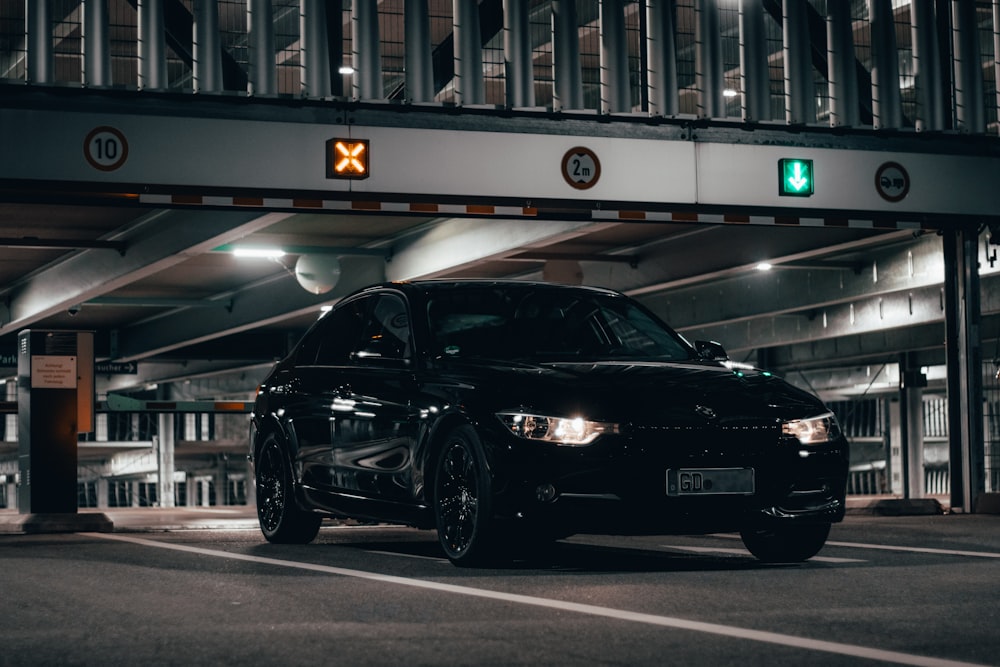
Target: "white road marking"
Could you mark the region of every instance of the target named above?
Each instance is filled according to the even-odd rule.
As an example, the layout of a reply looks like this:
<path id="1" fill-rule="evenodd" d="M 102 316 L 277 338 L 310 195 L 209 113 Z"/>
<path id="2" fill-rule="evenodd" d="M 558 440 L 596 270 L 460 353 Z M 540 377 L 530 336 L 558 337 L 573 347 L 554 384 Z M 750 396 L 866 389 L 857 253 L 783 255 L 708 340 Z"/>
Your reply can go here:
<path id="1" fill-rule="evenodd" d="M 828 541 L 825 545 L 864 549 L 894 551 L 916 553 L 955 556 L 987 558 L 1000 558 L 1000 553 L 994 552 L 969 551 L 918 547 L 912 547 L 858 543 L 832 541 Z"/>
<path id="2" fill-rule="evenodd" d="M 79 533 L 88 537 L 207 556 L 322 573 L 513 603 L 669 628 L 699 632 L 802 649 L 919 667 L 986 667 L 971 663 L 828 641 L 812 639 L 783 634 L 678 618 L 504 592 L 332 566 L 284 560 L 215 550 L 181 544 L 174 544 L 120 534 L 106 533 Z"/>
<path id="3" fill-rule="evenodd" d="M 697 553 L 717 553 L 731 555 L 738 555 L 752 558 L 752 556 L 746 549 L 732 548 L 720 548 L 670 545 L 660 545 L 666 548 Z M 808 560 L 813 561 L 836 563 L 859 563 L 868 561 L 856 559 L 819 556 L 815 556 Z"/>
<path id="4" fill-rule="evenodd" d="M 405 553 L 379 550 L 363 550 L 367 553 L 409 558 L 425 560 L 443 563 L 448 563 L 449 561 L 445 558 L 426 556 L 415 554 L 409 554 Z"/>
<path id="5" fill-rule="evenodd" d="M 896 545 L 886 545 L 863 543 L 832 541 L 827 541 L 824 546 L 834 546 L 861 549 L 904 552 L 967 557 L 990 558 L 1000 558 L 1000 552 L 989 552 L 945 549 L 921 547 L 912 547 Z M 720 534 L 712 534 L 716 537 L 735 539 L 740 539 L 740 535 L 732 534 Z"/>

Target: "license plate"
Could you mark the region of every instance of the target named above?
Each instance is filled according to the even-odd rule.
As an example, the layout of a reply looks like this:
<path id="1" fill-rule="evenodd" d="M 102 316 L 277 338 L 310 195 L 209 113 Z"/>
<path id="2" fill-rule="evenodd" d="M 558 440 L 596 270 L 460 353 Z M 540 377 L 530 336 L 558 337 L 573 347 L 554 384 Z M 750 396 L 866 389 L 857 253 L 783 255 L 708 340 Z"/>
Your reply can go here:
<path id="1" fill-rule="evenodd" d="M 752 495 L 755 491 L 755 477 L 753 468 L 709 468 L 705 469 L 667 469 L 666 474 L 666 488 L 668 496 L 703 495 Z"/>

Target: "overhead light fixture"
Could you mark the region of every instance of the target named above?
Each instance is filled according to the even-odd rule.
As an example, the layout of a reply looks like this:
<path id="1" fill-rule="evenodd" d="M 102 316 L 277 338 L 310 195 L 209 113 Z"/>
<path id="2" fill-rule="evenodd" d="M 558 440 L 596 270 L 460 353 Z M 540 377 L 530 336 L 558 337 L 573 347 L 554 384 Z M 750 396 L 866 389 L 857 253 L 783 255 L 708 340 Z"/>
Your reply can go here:
<path id="1" fill-rule="evenodd" d="M 344 65 L 346 66 L 339 66 L 338 73 L 342 75 L 348 75 L 352 74 L 356 71 L 353 67 Z"/>
<path id="2" fill-rule="evenodd" d="M 265 258 L 274 259 L 282 257 L 286 254 L 284 250 L 280 248 L 252 247 L 233 247 L 232 254 L 237 257 L 252 258 Z"/>
<path id="3" fill-rule="evenodd" d="M 766 262 L 761 262 L 757 264 L 755 268 L 759 271 L 770 271 L 774 266 L 770 263 L 765 261 Z"/>
<path id="4" fill-rule="evenodd" d="M 735 89 L 728 88 L 723 91 L 723 96 L 727 98 L 733 98 L 738 96 L 738 93 Z"/>

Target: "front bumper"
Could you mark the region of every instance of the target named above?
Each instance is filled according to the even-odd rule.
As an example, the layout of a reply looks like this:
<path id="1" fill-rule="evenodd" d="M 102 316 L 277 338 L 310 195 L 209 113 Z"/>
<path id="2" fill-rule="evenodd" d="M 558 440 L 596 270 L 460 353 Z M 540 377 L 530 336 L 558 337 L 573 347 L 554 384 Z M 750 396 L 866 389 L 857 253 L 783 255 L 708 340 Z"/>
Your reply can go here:
<path id="1" fill-rule="evenodd" d="M 494 441 L 492 463 L 495 485 L 495 506 L 500 517 L 545 525 L 557 533 L 648 534 L 719 532 L 794 523 L 832 523 L 842 520 L 846 510 L 845 493 L 848 470 L 848 445 L 843 439 L 818 447 L 805 448 L 795 441 L 764 432 L 741 437 L 713 437 L 675 442 L 626 437 L 606 439 L 600 446 L 570 448 L 506 439 Z M 753 493 L 669 495 L 667 489 L 667 469 L 751 468 L 755 472 Z"/>

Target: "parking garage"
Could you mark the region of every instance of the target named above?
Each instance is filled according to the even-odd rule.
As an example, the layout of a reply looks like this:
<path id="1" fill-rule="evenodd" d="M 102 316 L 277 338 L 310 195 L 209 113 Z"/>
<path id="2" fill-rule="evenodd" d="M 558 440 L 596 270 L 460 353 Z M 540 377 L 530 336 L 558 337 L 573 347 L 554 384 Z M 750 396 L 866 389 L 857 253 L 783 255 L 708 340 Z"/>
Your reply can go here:
<path id="1" fill-rule="evenodd" d="M 998 173 L 993 7 L 988 3 L 765 3 L 740 6 L 711 2 L 398 2 L 91 0 L 0 3 L 0 128 L 4 157 L 0 169 L 0 367 L 6 391 L 0 460 L 0 504 L 29 513 L 31 464 L 50 458 L 27 415 L 72 429 L 71 471 L 62 475 L 59 512 L 86 507 L 243 505 L 254 501 L 246 459 L 246 416 L 258 382 L 321 312 L 355 289 L 375 282 L 436 277 L 515 278 L 606 286 L 635 296 L 687 337 L 721 341 L 734 362 L 761 367 L 821 396 L 838 414 L 852 440 L 850 494 L 935 502 L 955 512 L 990 511 L 1000 484 L 998 448 L 1000 306 L 997 302 Z M 78 411 L 51 411 L 42 390 L 73 390 Z M 34 357 L 54 357 L 51 375 L 31 366 Z"/>

